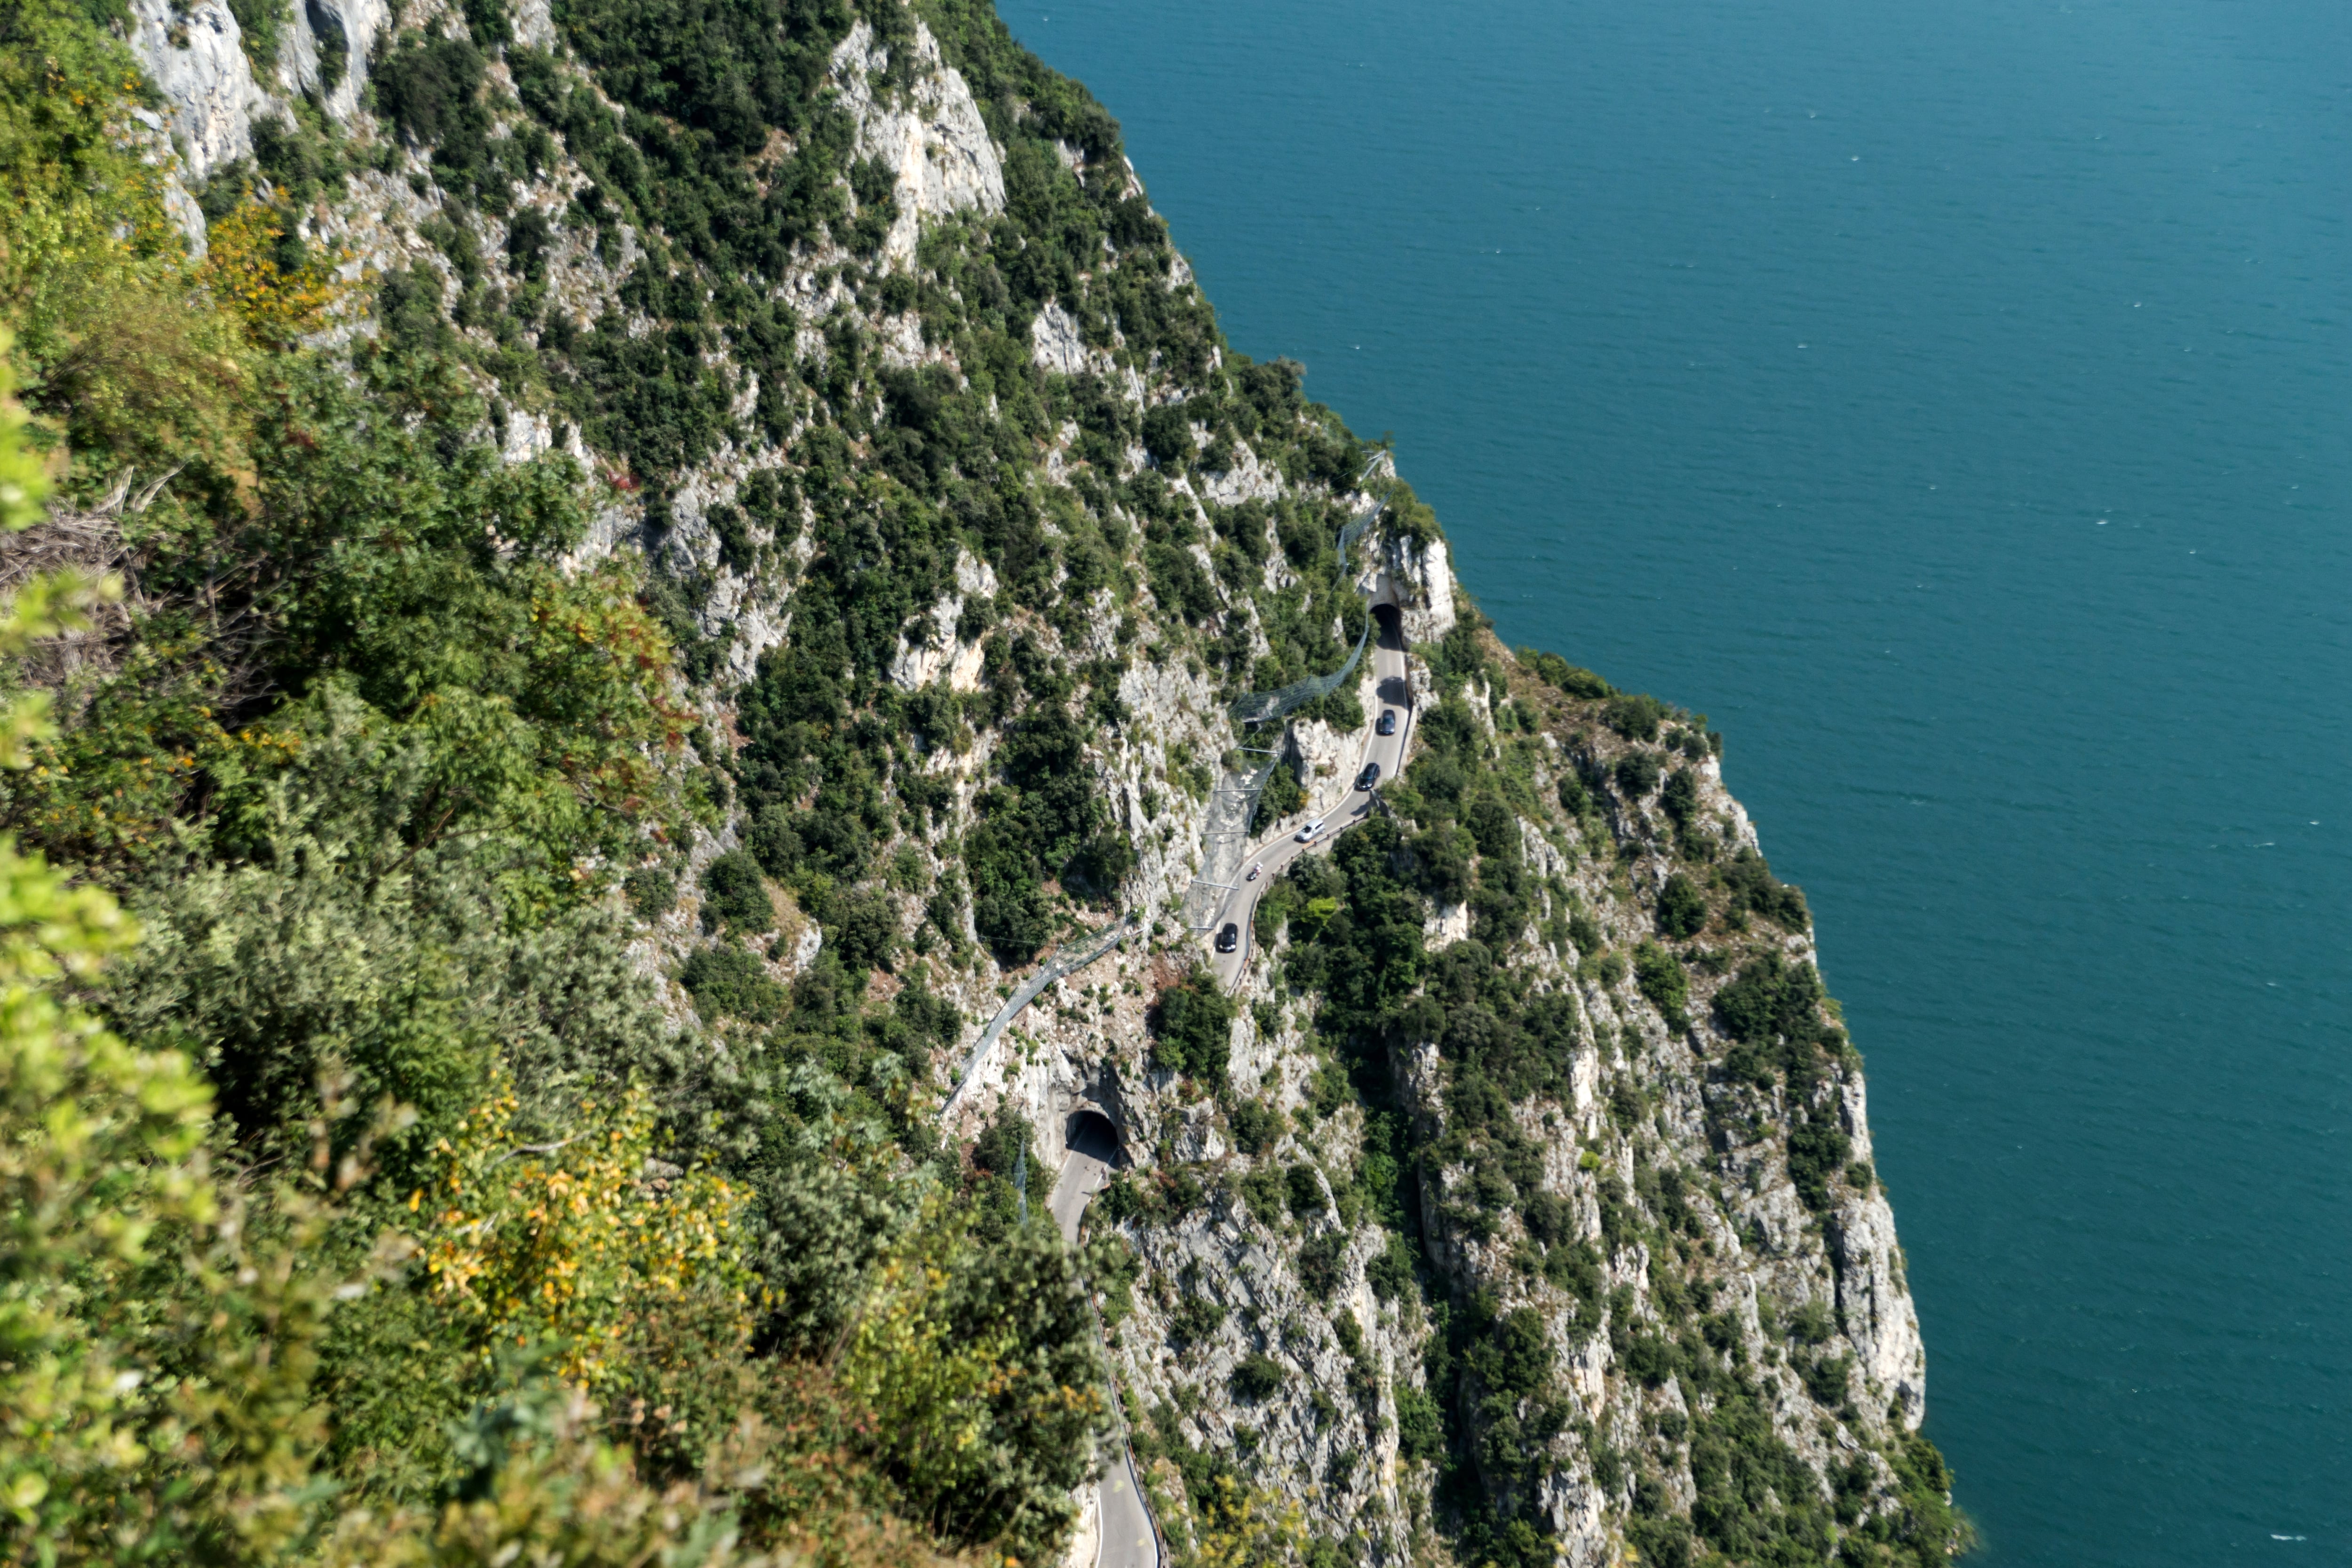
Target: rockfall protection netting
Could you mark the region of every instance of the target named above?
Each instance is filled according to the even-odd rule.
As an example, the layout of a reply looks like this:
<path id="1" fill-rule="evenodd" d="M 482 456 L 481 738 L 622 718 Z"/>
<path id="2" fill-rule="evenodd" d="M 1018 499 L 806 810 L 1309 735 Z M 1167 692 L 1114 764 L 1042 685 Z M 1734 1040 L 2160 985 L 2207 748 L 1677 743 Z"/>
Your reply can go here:
<path id="1" fill-rule="evenodd" d="M 1373 620 L 1368 613 L 1363 631 L 1346 662 L 1339 669 L 1328 675 L 1307 678 L 1273 691 L 1249 694 L 1234 701 L 1228 710 L 1235 724 L 1259 724 L 1278 719 L 1339 689 L 1358 666 L 1369 638 Z"/>
<path id="2" fill-rule="evenodd" d="M 1212 795 L 1203 828 L 1202 866 L 1187 891 L 1181 917 L 1189 928 L 1206 930 L 1239 871 L 1248 843 L 1248 828 L 1263 788 L 1281 759 L 1278 752 L 1265 756 L 1259 766 L 1246 772 L 1226 772 Z"/>
<path id="3" fill-rule="evenodd" d="M 1376 500 L 1372 506 L 1343 526 L 1338 541 L 1338 552 L 1344 563 L 1349 552 L 1385 508 L 1385 500 Z"/>
<path id="4" fill-rule="evenodd" d="M 984 1029 L 942 1109 L 942 1121 L 951 1120 L 1004 1030 L 1035 997 L 1065 976 L 1095 962 L 1129 936 L 1139 925 L 1139 915 L 1132 912 L 1087 944 L 1058 953 L 1014 992 Z"/>
<path id="5" fill-rule="evenodd" d="M 1185 899 L 1181 918 L 1192 930 L 1206 930 L 1238 873 L 1248 847 L 1248 830 L 1263 790 L 1280 759 L 1278 747 L 1252 768 L 1225 772 L 1212 795 L 1203 830 L 1202 862 Z M 1348 659 L 1333 673 L 1299 679 L 1274 691 L 1248 694 L 1235 700 L 1227 710 L 1236 726 L 1268 724 L 1339 689 L 1359 667 L 1374 626 L 1374 618 L 1367 612 L 1364 626 Z M 1349 553 L 1384 510 L 1384 500 L 1377 500 L 1342 527 L 1337 545 L 1344 567 Z"/>

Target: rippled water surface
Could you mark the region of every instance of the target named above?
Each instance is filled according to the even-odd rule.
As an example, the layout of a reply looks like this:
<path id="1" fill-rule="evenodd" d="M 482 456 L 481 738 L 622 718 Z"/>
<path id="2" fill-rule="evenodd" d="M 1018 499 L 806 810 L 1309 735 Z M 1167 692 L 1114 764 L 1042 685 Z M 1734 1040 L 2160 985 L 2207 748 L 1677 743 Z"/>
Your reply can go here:
<path id="1" fill-rule="evenodd" d="M 1310 387 L 1367 434 L 1393 430 L 1405 471 L 1448 524 L 1463 578 L 1504 631 L 1712 715 L 1777 868 L 1811 895 L 1829 973 L 1870 1061 L 1874 1119 L 1930 1349 L 1930 1420 L 1998 1564 L 2352 1563 L 2352 1183 L 2344 1136 L 2352 1104 L 2352 7 L 2319 0 L 1501 1 L 1475 6 L 1301 0 L 1016 4 L 1004 11 L 1018 36 L 1104 99 L 1239 348 L 1305 361 Z"/>

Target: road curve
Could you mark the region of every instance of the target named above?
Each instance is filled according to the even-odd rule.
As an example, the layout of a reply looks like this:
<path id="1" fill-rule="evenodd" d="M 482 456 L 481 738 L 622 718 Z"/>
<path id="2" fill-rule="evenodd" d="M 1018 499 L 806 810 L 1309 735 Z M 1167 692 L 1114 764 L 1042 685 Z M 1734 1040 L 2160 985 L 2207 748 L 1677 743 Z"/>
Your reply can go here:
<path id="1" fill-rule="evenodd" d="M 1352 788 L 1339 805 L 1326 814 L 1327 827 L 1313 845 L 1298 843 L 1294 834 L 1278 834 L 1255 847 L 1242 859 L 1239 883 L 1226 892 L 1203 936 L 1211 949 L 1211 967 L 1222 985 L 1231 991 L 1246 971 L 1254 942 L 1253 919 L 1258 899 L 1293 859 L 1323 844 L 1344 829 L 1368 818 L 1374 807 L 1369 793 Z M 1378 710 L 1368 716 L 1365 746 L 1354 767 L 1357 777 L 1367 763 L 1379 763 L 1382 784 L 1393 780 L 1402 767 L 1415 715 L 1411 698 L 1403 639 L 1392 615 L 1384 616 L 1372 656 L 1379 710 L 1396 709 L 1399 720 L 1395 734 L 1384 737 L 1377 733 Z M 1238 927 L 1239 942 L 1233 953 L 1215 952 L 1215 936 L 1229 922 Z M 1254 880 L 1248 876 L 1253 867 L 1259 872 Z"/>
<path id="2" fill-rule="evenodd" d="M 1122 1441 L 1117 1457 L 1098 1484 L 1099 1530 L 1096 1568 L 1160 1568 L 1155 1533 L 1129 1446 Z M 1075 1246 L 1086 1204 L 1108 1180 L 1118 1157 L 1117 1146 L 1105 1123 L 1084 1117 L 1070 1140 L 1068 1152 L 1047 1205 L 1066 1243 Z"/>

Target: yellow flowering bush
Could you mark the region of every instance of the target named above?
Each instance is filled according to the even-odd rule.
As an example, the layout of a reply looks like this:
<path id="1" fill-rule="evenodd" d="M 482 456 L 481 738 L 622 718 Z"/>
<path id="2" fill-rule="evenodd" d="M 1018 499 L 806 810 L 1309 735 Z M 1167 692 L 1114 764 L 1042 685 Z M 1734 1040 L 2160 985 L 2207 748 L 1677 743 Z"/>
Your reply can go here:
<path id="1" fill-rule="evenodd" d="M 1012 1232 L 989 1246 L 977 1244 L 969 1219 L 936 1199 L 906 1246 L 879 1264 L 841 1358 L 837 1382 L 852 1402 L 873 1415 L 865 1453 L 898 1487 L 900 1510 L 944 1535 L 997 1542 L 1013 1557 L 1058 1537 L 1068 1522 L 1067 1493 L 1108 1434 L 1108 1412 L 1084 1305 L 1057 1238 L 1044 1226 Z M 1065 1456 L 1073 1463 L 1050 1474 L 1021 1457 L 1039 1452 Z"/>
<path id="2" fill-rule="evenodd" d="M 841 1381 L 847 1391 L 875 1413 L 877 1458 L 922 1475 L 920 1489 L 944 1491 L 985 1470 L 992 1402 L 1020 1373 L 1005 1364 L 1006 1332 L 960 1338 L 948 1294 L 951 1279 L 943 1247 L 934 1244 L 884 1262 L 845 1353 Z"/>
<path id="3" fill-rule="evenodd" d="M 1298 1505 L 1258 1487 L 1245 1486 L 1230 1473 L 1216 1477 L 1212 1496 L 1198 1500 L 1203 1519 L 1197 1559 L 1200 1568 L 1265 1568 L 1304 1561 L 1308 1540 Z"/>
<path id="4" fill-rule="evenodd" d="M 593 1387 L 612 1374 L 631 1329 L 649 1309 L 698 1291 L 712 1292 L 740 1314 L 747 1332 L 754 1306 L 743 1190 L 706 1170 L 678 1170 L 658 1161 L 654 1107 L 646 1091 L 634 1085 L 613 1099 L 580 1100 L 575 1123 L 562 1134 L 531 1143 L 515 1130 L 520 1101 L 504 1067 L 494 1069 L 488 1094 L 435 1145 L 440 1164 L 429 1186 L 412 1195 L 410 1207 L 430 1217 L 420 1239 L 433 1294 L 478 1323 L 481 1348 L 545 1342 L 558 1350 L 560 1375 L 582 1387 Z"/>
<path id="5" fill-rule="evenodd" d="M 306 253 L 299 265 L 289 269 L 279 263 L 278 246 L 286 234 L 283 219 L 270 207 L 247 200 L 211 225 L 207 237 L 207 255 L 197 275 L 217 301 L 234 310 L 243 319 L 248 335 L 263 346 L 286 347 L 324 326 L 331 308 L 346 289 L 317 258 Z"/>

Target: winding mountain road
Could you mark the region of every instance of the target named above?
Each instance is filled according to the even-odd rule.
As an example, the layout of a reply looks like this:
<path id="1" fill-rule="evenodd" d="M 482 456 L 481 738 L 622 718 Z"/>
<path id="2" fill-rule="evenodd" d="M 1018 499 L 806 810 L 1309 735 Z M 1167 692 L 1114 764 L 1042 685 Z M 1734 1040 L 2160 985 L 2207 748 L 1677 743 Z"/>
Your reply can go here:
<path id="1" fill-rule="evenodd" d="M 1122 1441 L 1118 1458 L 1098 1483 L 1099 1535 L 1095 1568 L 1160 1568 L 1160 1561 L 1154 1529 L 1134 1466 L 1131 1449 Z M 1108 1181 L 1118 1157 L 1118 1145 L 1108 1123 L 1097 1117 L 1081 1116 L 1070 1137 L 1067 1155 L 1047 1205 L 1066 1243 L 1075 1247 L 1087 1202 Z"/>
<path id="2" fill-rule="evenodd" d="M 1243 858 L 1240 881 L 1227 891 L 1206 931 L 1213 972 L 1226 990 L 1234 989 L 1247 968 L 1254 941 L 1253 920 L 1258 899 L 1286 866 L 1300 856 L 1330 841 L 1338 833 L 1368 818 L 1374 808 L 1370 792 L 1351 788 L 1340 804 L 1326 814 L 1327 826 L 1311 845 L 1299 843 L 1293 833 L 1276 834 Z M 1398 711 L 1396 732 L 1387 737 L 1378 734 L 1378 710 L 1368 717 L 1365 747 L 1349 779 L 1359 776 L 1366 764 L 1378 763 L 1382 784 L 1393 780 L 1401 769 L 1415 716 L 1407 673 L 1405 645 L 1394 612 L 1382 615 L 1372 658 L 1379 707 Z M 1239 941 L 1234 952 L 1215 952 L 1215 937 L 1229 922 L 1238 926 Z M 1248 875 L 1254 867 L 1259 873 L 1254 880 Z"/>
<path id="3" fill-rule="evenodd" d="M 1415 716 L 1410 689 L 1404 642 L 1394 611 L 1382 615 L 1372 657 L 1378 708 L 1369 718 L 1364 748 L 1350 776 L 1351 787 L 1339 805 L 1327 814 L 1328 826 L 1310 843 L 1301 844 L 1291 832 L 1273 836 L 1243 858 L 1242 880 L 1227 890 L 1208 931 L 1213 967 L 1221 984 L 1230 990 L 1245 971 L 1251 952 L 1252 923 L 1258 898 L 1290 862 L 1369 816 L 1375 808 L 1370 792 L 1351 786 L 1367 764 L 1379 763 L 1382 784 L 1394 778 L 1402 768 Z M 1135 1468 L 1131 1447 L 1122 1441 L 1118 1458 L 1097 1484 L 1098 1529 L 1095 1568 L 1162 1568 L 1157 1534 Z M 1107 1120 L 1082 1114 L 1070 1130 L 1066 1157 L 1047 1207 L 1067 1245 L 1076 1246 L 1087 1204 L 1108 1181 L 1120 1158 L 1117 1137 Z M 1232 953 L 1214 953 L 1214 934 L 1229 922 L 1239 926 L 1240 941 Z M 1386 737 L 1378 732 L 1381 711 L 1393 709 L 1397 714 L 1395 731 Z"/>

